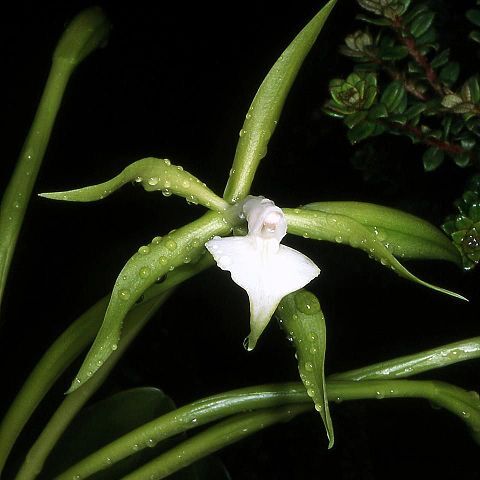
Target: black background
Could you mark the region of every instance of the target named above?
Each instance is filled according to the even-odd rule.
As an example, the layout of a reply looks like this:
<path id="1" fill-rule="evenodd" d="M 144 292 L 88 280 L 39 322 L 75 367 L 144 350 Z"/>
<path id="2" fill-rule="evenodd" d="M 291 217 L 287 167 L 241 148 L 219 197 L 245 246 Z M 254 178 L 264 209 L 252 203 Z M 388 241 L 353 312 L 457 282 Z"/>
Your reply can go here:
<path id="1" fill-rule="evenodd" d="M 99 2 L 114 25 L 108 46 L 89 57 L 72 76 L 34 192 L 61 190 L 91 184 L 110 178 L 131 162 L 147 156 L 168 157 L 222 193 L 244 116 L 262 78 L 287 44 L 321 6 L 317 1 L 299 1 L 284 5 L 246 0 L 219 6 L 204 2 L 134 3 Z M 3 372 L 1 404 L 6 407 L 44 350 L 78 315 L 110 290 L 121 267 L 139 246 L 199 216 L 204 209 L 188 205 L 182 200 L 128 186 L 102 202 L 87 204 L 64 204 L 33 197 L 16 251 L 2 312 L 4 324 L 0 332 L 0 360 Z M 340 0 L 293 87 L 267 156 L 259 168 L 251 193 L 264 195 L 283 207 L 324 200 L 355 200 L 375 202 L 409 211 L 438 225 L 451 210 L 451 202 L 460 195 L 468 173 L 448 163 L 434 173 L 424 174 L 421 164 L 422 149 L 401 138 L 385 137 L 378 144 L 385 175 L 382 181 L 368 183 L 349 161 L 355 149 L 347 144 L 344 125 L 321 114 L 329 78 L 345 76 L 352 65 L 336 52 L 345 35 L 359 27 L 356 3 Z M 234 479 L 328 478 L 355 479 L 402 478 L 416 474 L 429 478 L 480 478 L 477 449 L 461 421 L 421 400 L 390 400 L 333 404 L 331 408 L 336 436 L 335 449 L 328 451 L 319 415 L 307 414 L 285 425 L 276 426 L 219 453 Z M 464 294 L 472 300 L 468 305 L 400 279 L 358 250 L 288 236 L 286 242 L 311 257 L 323 271 L 311 285 L 326 313 L 328 333 L 327 372 L 338 371 L 425 349 L 478 334 L 478 273 L 464 274 L 453 266 L 439 262 L 412 262 L 407 265 L 421 277 Z M 95 398 L 133 386 L 152 385 L 165 390 L 179 405 L 210 394 L 253 384 L 296 380 L 298 376 L 293 351 L 273 321 L 253 353 L 244 352 L 242 341 L 248 332 L 248 302 L 245 293 L 216 268 L 184 284 L 140 336 Z M 90 2 L 19 2 L 3 10 L 1 36 L 2 84 L 2 158 L 0 162 L 0 192 L 4 189 L 34 113 L 48 72 L 50 55 L 66 22 Z M 469 27 L 463 16 L 468 0 L 451 5 L 440 3 L 439 22 L 456 58 L 463 61 L 465 74 L 474 72 L 479 60 L 475 47 L 465 40 Z M 479 388 L 478 361 L 421 376 L 445 379 L 470 390 Z M 33 437 L 71 379 L 72 369 L 37 416 L 37 423 L 21 437 L 24 443 Z"/>

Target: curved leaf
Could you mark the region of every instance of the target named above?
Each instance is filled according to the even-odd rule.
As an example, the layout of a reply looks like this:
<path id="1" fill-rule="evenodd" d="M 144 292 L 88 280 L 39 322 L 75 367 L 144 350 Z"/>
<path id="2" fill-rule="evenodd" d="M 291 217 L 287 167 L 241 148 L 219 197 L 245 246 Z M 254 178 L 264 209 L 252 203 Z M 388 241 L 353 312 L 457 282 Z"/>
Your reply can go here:
<path id="1" fill-rule="evenodd" d="M 304 60 L 314 43 L 337 0 L 330 0 L 304 28 L 295 38 L 272 67 L 259 88 L 253 100 L 240 133 L 240 137 L 237 147 L 230 176 L 225 190 L 224 197 L 229 203 L 234 203 L 248 194 L 251 184 L 260 161 L 266 154 L 269 141 L 275 129 L 287 96 L 299 70 Z"/>
<path id="2" fill-rule="evenodd" d="M 458 251 L 448 237 L 430 223 L 413 215 L 391 208 L 369 203 L 349 201 L 338 201 L 336 202 L 317 202 L 305 205 L 303 209 L 319 211 L 331 214 L 340 214 L 351 218 L 369 229 L 384 245 L 394 256 L 409 259 L 438 259 L 451 261 L 461 266 L 461 258 Z"/>
<path id="3" fill-rule="evenodd" d="M 124 317 L 145 290 L 160 277 L 179 266 L 190 261 L 204 251 L 204 243 L 216 235 L 227 235 L 232 229 L 220 214 L 209 212 L 199 219 L 177 230 L 162 238 L 155 237 L 149 245 L 141 247 L 137 253 L 128 261 L 120 273 L 114 286 L 102 326 L 76 377 L 67 393 L 74 391 L 90 378 L 97 371 L 116 348 L 119 340 Z"/>
<path id="4" fill-rule="evenodd" d="M 189 203 L 200 204 L 218 211 L 222 211 L 229 207 L 227 203 L 213 192 L 197 178 L 185 171 L 179 166 L 172 165 L 168 159 L 159 159 L 151 157 L 134 162 L 127 167 L 119 174 L 110 180 L 99 184 L 82 188 L 66 191 L 39 194 L 40 196 L 51 199 L 68 201 L 87 202 L 103 199 L 124 185 L 133 181 L 140 183 L 148 191 L 161 190 L 164 195 L 169 197 L 172 193 L 186 198 Z"/>
<path id="5" fill-rule="evenodd" d="M 294 343 L 300 376 L 309 396 L 313 401 L 316 409 L 320 414 L 324 423 L 329 441 L 328 448 L 332 448 L 334 443 L 334 436 L 333 427 L 329 411 L 325 382 L 324 367 L 326 343 L 326 329 L 324 316 L 317 298 L 309 291 L 302 289 L 284 297 L 277 309 L 276 314 L 289 339 Z"/>
<path id="6" fill-rule="evenodd" d="M 347 244 L 355 248 L 362 249 L 383 265 L 390 268 L 400 276 L 440 292 L 464 300 L 468 300 L 459 294 L 431 284 L 420 279 L 407 270 L 393 255 L 371 230 L 351 218 L 346 216 L 305 209 L 283 209 L 288 225 L 288 232 L 298 235 L 315 239 Z"/>

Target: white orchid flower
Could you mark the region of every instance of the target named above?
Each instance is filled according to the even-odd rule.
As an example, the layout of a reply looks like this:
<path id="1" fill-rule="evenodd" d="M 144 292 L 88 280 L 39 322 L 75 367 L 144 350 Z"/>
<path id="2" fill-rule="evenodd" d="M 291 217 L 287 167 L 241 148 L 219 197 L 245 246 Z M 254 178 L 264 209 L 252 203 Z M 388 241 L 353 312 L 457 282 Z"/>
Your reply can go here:
<path id="1" fill-rule="evenodd" d="M 280 244 L 287 231 L 287 224 L 282 210 L 270 200 L 263 197 L 248 196 L 243 205 L 243 211 L 248 223 L 248 235 L 222 238 L 218 236 L 204 244 L 221 269 L 229 271 L 234 282 L 247 291 L 250 303 L 250 334 L 248 338 L 248 350 L 252 350 L 283 297 L 303 287 L 320 274 L 320 269 L 308 257 L 293 249 Z"/>

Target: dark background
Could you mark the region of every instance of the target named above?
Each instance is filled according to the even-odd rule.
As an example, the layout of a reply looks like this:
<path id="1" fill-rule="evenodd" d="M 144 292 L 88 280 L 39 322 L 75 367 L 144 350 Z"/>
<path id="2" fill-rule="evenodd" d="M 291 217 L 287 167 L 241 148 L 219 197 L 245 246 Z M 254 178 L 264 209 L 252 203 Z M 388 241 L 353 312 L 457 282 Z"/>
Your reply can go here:
<path id="1" fill-rule="evenodd" d="M 289 42 L 321 6 L 321 2 L 299 1 L 284 5 L 248 0 L 216 6 L 208 2 L 130 3 L 99 1 L 114 25 L 108 46 L 87 59 L 72 76 L 34 192 L 62 190 L 97 183 L 113 176 L 131 162 L 147 156 L 169 157 L 221 194 L 227 178 L 243 117 L 264 75 Z M 0 361 L 3 367 L 2 408 L 7 406 L 40 356 L 69 323 L 110 289 L 125 261 L 145 242 L 198 217 L 204 209 L 187 205 L 185 201 L 128 186 L 102 202 L 90 204 L 64 204 L 33 197 L 18 245 L 2 312 L 4 324 L 0 332 Z M 394 136 L 377 143 L 382 175 L 369 180 L 349 163 L 355 149 L 348 145 L 342 123 L 325 117 L 319 109 L 328 95 L 328 79 L 348 75 L 352 64 L 336 52 L 345 35 L 362 26 L 354 20 L 358 8 L 353 1 L 340 1 L 293 87 L 267 156 L 258 170 L 252 193 L 265 195 L 283 207 L 324 200 L 361 200 L 401 208 L 439 225 L 462 190 L 469 173 L 447 163 L 434 173 L 424 174 L 421 164 L 422 148 Z M 320 418 L 311 412 L 287 424 L 275 426 L 219 453 L 234 479 L 282 479 L 301 478 L 382 479 L 418 475 L 440 479 L 480 478 L 477 448 L 460 420 L 419 400 L 391 400 L 331 404 L 337 444 L 329 452 Z M 412 262 L 407 265 L 420 277 L 464 294 L 472 300 L 468 305 L 398 278 L 358 250 L 289 236 L 286 242 L 311 257 L 323 271 L 310 288 L 318 295 L 327 319 L 328 337 L 327 372 L 339 371 L 414 352 L 478 334 L 478 272 L 464 274 L 453 266 L 439 262 Z M 180 405 L 210 394 L 253 384 L 296 380 L 298 375 L 293 351 L 273 321 L 252 354 L 244 351 L 241 340 L 248 334 L 248 302 L 245 293 L 216 268 L 184 284 L 140 336 L 95 398 L 136 386 L 151 385 L 163 389 Z M 91 2 L 48 2 L 19 2 L 3 10 L 1 22 L 3 153 L 0 163 L 0 192 L 4 189 L 33 116 L 48 72 L 50 55 L 67 21 Z M 474 2 L 439 3 L 439 23 L 454 57 L 465 63 L 465 73 L 472 73 L 479 61 L 475 46 L 465 40 L 469 27 L 462 14 Z M 470 390 L 479 388 L 478 361 L 421 376 L 447 380 Z M 32 439 L 74 374 L 71 370 L 21 441 Z"/>

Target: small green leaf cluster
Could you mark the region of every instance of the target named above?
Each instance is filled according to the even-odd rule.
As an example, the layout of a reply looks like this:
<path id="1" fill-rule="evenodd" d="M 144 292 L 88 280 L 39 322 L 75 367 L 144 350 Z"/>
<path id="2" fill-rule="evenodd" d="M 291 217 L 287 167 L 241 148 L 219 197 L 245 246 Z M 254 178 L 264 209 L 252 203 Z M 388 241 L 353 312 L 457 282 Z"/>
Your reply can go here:
<path id="1" fill-rule="evenodd" d="M 476 27 L 480 27 L 480 10 L 478 9 L 471 9 L 466 12 L 466 16 Z M 477 30 L 472 30 L 469 34 L 469 38 L 478 43 L 480 43 L 480 32 Z M 480 6 L 480 1 L 478 0 L 477 0 L 476 4 Z"/>
<path id="2" fill-rule="evenodd" d="M 442 227 L 447 234 L 451 236 L 454 244 L 461 253 L 465 269 L 471 269 L 480 262 L 480 175 L 475 175 L 470 181 L 466 190 L 460 199 L 455 202 L 458 212 L 456 215 L 452 215 L 448 217 Z"/>
<path id="3" fill-rule="evenodd" d="M 345 79 L 333 79 L 329 85 L 331 98 L 324 106 L 324 111 L 329 115 L 341 118 L 349 129 L 348 136 L 351 143 L 355 144 L 370 137 L 386 133 L 407 137 L 414 143 L 422 144 L 425 148 L 422 155 L 425 171 L 436 170 L 448 156 L 460 167 L 477 165 L 479 160 L 480 90 L 478 75 L 470 77 L 461 85 L 457 85 L 460 74 L 460 64 L 450 60 L 450 48 L 440 48 L 439 36 L 435 28 L 435 13 L 425 1 L 413 4 L 409 1 L 369 0 L 357 0 L 361 7 L 374 16 L 361 14 L 356 17 L 369 25 L 366 29 L 357 31 L 347 36 L 340 52 L 355 61 L 354 72 Z M 466 15 L 471 19 L 480 19 L 471 9 Z"/>

